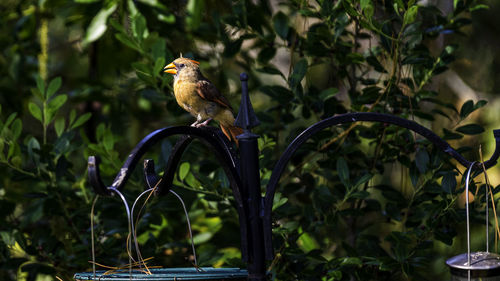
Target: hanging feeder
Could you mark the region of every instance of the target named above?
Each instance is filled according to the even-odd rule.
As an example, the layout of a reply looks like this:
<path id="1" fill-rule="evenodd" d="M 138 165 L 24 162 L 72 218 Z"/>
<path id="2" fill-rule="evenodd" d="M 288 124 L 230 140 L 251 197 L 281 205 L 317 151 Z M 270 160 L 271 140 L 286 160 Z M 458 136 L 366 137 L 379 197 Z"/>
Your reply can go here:
<path id="1" fill-rule="evenodd" d="M 488 211 L 488 190 L 486 187 L 486 251 L 472 252 L 471 254 L 470 245 L 469 197 L 469 181 L 471 170 L 476 162 L 473 162 L 468 169 L 466 177 L 466 187 L 465 191 L 466 195 L 466 210 L 467 232 L 467 253 L 460 254 L 447 260 L 446 263 L 450 268 L 451 276 L 451 281 L 500 281 L 500 255 L 489 252 L 488 223 L 489 216 Z"/>

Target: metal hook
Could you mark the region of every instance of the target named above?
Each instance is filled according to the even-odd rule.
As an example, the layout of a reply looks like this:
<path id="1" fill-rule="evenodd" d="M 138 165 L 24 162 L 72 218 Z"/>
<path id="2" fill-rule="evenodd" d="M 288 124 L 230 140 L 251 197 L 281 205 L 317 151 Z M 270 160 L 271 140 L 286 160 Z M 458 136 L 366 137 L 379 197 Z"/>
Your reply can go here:
<path id="1" fill-rule="evenodd" d="M 467 234 L 467 265 L 469 268 L 471 264 L 470 261 L 470 251 L 471 253 L 470 246 L 470 229 L 469 208 L 469 182 L 470 174 L 476 162 L 474 160 L 469 167 L 467 172 L 466 179 L 465 187 L 466 197 L 466 214 Z"/>

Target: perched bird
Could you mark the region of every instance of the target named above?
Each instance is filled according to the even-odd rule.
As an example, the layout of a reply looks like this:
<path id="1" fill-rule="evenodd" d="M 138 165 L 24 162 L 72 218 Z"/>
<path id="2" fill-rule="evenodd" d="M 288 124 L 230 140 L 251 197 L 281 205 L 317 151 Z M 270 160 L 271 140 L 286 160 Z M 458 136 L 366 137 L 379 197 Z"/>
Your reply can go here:
<path id="1" fill-rule="evenodd" d="M 223 132 L 231 142 L 233 139 L 238 146 L 238 141 L 235 136 L 243 133 L 242 129 L 234 125 L 235 120 L 230 103 L 216 88 L 213 84 L 202 75 L 199 66 L 199 62 L 186 58 L 181 57 L 176 59 L 165 67 L 163 71 L 174 75 L 174 95 L 178 104 L 196 118 L 196 122 L 191 125 L 197 127 L 205 126 L 213 119 L 218 122 Z"/>

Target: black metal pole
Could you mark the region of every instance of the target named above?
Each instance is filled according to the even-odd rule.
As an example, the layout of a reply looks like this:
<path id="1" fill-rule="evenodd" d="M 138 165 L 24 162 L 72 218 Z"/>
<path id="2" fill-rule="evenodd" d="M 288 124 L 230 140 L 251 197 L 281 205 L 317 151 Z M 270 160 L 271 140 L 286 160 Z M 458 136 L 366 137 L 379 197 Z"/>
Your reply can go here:
<path id="1" fill-rule="evenodd" d="M 264 248 L 262 220 L 259 214 L 261 209 L 261 203 L 262 199 L 261 194 L 260 178 L 258 157 L 259 153 L 258 149 L 257 140 L 259 136 L 250 132 L 246 132 L 239 136 L 238 135 L 241 160 L 241 174 L 243 189 L 243 200 L 246 204 L 248 208 L 249 242 L 249 261 L 248 266 L 249 276 L 248 280 L 257 281 L 265 280 L 265 265 Z"/>
<path id="2" fill-rule="evenodd" d="M 248 280 L 253 281 L 261 281 L 266 280 L 265 257 L 262 219 L 260 215 L 262 208 L 262 201 L 260 180 L 258 140 L 259 136 L 251 132 L 251 128 L 256 126 L 260 123 L 254 112 L 249 98 L 247 82 L 248 76 L 245 72 L 239 76 L 242 83 L 242 96 L 240 108 L 235 124 L 244 130 L 243 134 L 237 136 L 239 142 L 241 178 L 242 184 L 242 192 L 243 201 L 247 210 L 248 218 L 248 252 L 249 256 L 248 265 L 248 271 L 249 273 Z"/>

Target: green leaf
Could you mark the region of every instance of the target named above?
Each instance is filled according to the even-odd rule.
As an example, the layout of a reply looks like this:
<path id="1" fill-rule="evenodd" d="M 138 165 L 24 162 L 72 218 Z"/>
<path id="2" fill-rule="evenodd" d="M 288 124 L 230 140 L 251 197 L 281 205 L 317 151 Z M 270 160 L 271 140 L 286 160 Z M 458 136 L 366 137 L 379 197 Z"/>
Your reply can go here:
<path id="1" fill-rule="evenodd" d="M 114 144 L 114 136 L 110 129 L 108 129 L 104 131 L 103 138 L 103 144 L 106 151 L 112 151 Z"/>
<path id="2" fill-rule="evenodd" d="M 31 137 L 28 142 L 27 147 L 28 154 L 31 160 L 32 159 L 35 163 L 37 165 L 39 165 L 39 161 L 40 157 L 38 153 L 40 149 L 40 145 L 38 141 L 35 137 Z"/>
<path id="3" fill-rule="evenodd" d="M 362 262 L 360 258 L 354 257 L 346 257 L 342 259 L 341 265 L 354 265 L 361 266 L 362 264 Z"/>
<path id="4" fill-rule="evenodd" d="M 122 25 L 117 21 L 113 18 L 110 18 L 109 20 L 109 24 L 118 31 L 123 34 L 128 34 L 128 33 Z M 128 0 L 129 3 L 130 0 Z"/>
<path id="5" fill-rule="evenodd" d="M 290 78 L 289 79 L 289 83 L 291 90 L 295 89 L 302 80 L 307 72 L 308 66 L 307 60 L 304 58 L 295 63 L 295 64 L 293 68 L 293 72 Z"/>
<path id="6" fill-rule="evenodd" d="M 374 11 L 372 0 L 361 0 L 360 3 L 361 10 L 363 11 L 368 20 L 369 22 L 370 20 L 371 22 Z"/>
<path id="7" fill-rule="evenodd" d="M 478 4 L 474 6 L 470 8 L 469 7 L 469 12 L 471 12 L 482 9 L 489 9 L 490 7 L 488 5 L 484 4 Z"/>
<path id="8" fill-rule="evenodd" d="M 309 252 L 312 250 L 320 248 L 318 242 L 314 239 L 315 238 L 306 232 L 304 232 L 300 234 L 300 236 L 297 241 L 298 246 L 305 252 Z"/>
<path id="9" fill-rule="evenodd" d="M 42 112 L 39 106 L 32 102 L 29 102 L 28 107 L 29 110 L 32 116 L 41 122 L 43 122 L 42 117 Z"/>
<path id="10" fill-rule="evenodd" d="M 52 121 L 55 115 L 60 108 L 64 105 L 68 98 L 68 96 L 66 95 L 58 95 L 49 102 L 47 108 L 47 120 L 45 120 L 47 126 Z"/>
<path id="11" fill-rule="evenodd" d="M 339 176 L 340 180 L 347 189 L 351 188 L 351 186 L 349 180 L 349 169 L 345 160 L 341 157 L 340 156 L 337 160 L 336 165 L 337 172 Z"/>
<path id="12" fill-rule="evenodd" d="M 54 124 L 55 129 L 56 133 L 57 136 L 60 137 L 64 131 L 65 127 L 65 119 L 62 117 L 58 117 L 60 118 L 57 118 Z"/>
<path id="13" fill-rule="evenodd" d="M 321 100 L 325 101 L 326 100 L 338 94 L 339 92 L 340 91 L 336 88 L 329 88 L 320 92 L 319 96 Z"/>
<path id="14" fill-rule="evenodd" d="M 450 140 L 459 139 L 463 138 L 463 135 L 458 133 L 452 132 L 448 130 L 445 128 L 443 128 L 443 130 L 444 136 L 442 138 L 445 140 Z"/>
<path id="15" fill-rule="evenodd" d="M 479 134 L 484 132 L 484 128 L 482 126 L 475 124 L 469 124 L 457 128 L 455 129 L 456 131 L 464 134 L 471 135 Z"/>
<path id="16" fill-rule="evenodd" d="M 12 136 L 14 141 L 18 139 L 21 134 L 22 128 L 22 121 L 19 119 L 15 119 L 15 120 L 12 124 L 11 128 Z"/>
<path id="17" fill-rule="evenodd" d="M 135 38 L 136 38 L 138 42 L 142 42 L 143 39 L 147 38 L 149 34 L 147 29 L 145 17 L 142 14 L 138 13 L 132 18 L 132 33 L 134 37 Z"/>
<path id="18" fill-rule="evenodd" d="M 80 116 L 79 116 L 75 123 L 72 124 L 70 128 L 71 130 L 76 128 L 80 126 L 86 122 L 91 118 L 92 114 L 89 112 L 88 112 L 84 114 Z"/>
<path id="19" fill-rule="evenodd" d="M 4 150 L 5 142 L 4 144 L 4 139 L 2 138 L 0 138 L 0 160 L 4 160 L 5 159 Z"/>
<path id="20" fill-rule="evenodd" d="M 426 149 L 419 148 L 416 153 L 415 158 L 415 163 L 417 168 L 421 174 L 423 174 L 427 171 L 427 167 L 429 163 L 430 159 Z"/>
<path id="21" fill-rule="evenodd" d="M 189 1 L 186 6 L 186 7 L 188 14 L 186 18 L 186 24 L 189 30 L 195 30 L 200 26 L 204 10 L 204 0 L 189 0 Z"/>
<path id="22" fill-rule="evenodd" d="M 274 67 L 268 66 L 264 66 L 264 67 L 256 69 L 256 71 L 272 75 L 279 75 L 284 78 L 286 77 L 281 73 L 281 71 Z"/>
<path id="23" fill-rule="evenodd" d="M 240 51 L 243 41 L 241 38 L 236 40 L 227 42 L 225 45 L 224 51 L 223 53 L 225 57 L 232 57 L 234 56 Z"/>
<path id="24" fill-rule="evenodd" d="M 281 86 L 262 86 L 260 89 L 263 93 L 269 96 L 278 102 L 282 104 L 286 104 L 290 102 L 293 98 L 294 96 L 292 92 L 286 88 Z"/>
<path id="25" fill-rule="evenodd" d="M 474 110 L 478 109 L 484 106 L 489 102 L 485 100 L 479 100 L 474 106 Z"/>
<path id="26" fill-rule="evenodd" d="M 162 72 L 163 67 L 164 69 L 165 63 L 165 58 L 163 57 L 158 57 L 155 62 L 154 68 L 153 71 L 156 75 L 160 75 Z"/>
<path id="27" fill-rule="evenodd" d="M 74 121 L 76 117 L 76 110 L 74 109 L 72 109 L 69 116 L 69 124 L 72 124 Z"/>
<path id="28" fill-rule="evenodd" d="M 182 182 L 185 179 L 189 172 L 190 168 L 190 164 L 188 162 L 184 162 L 180 165 L 179 170 L 179 177 Z"/>
<path id="29" fill-rule="evenodd" d="M 38 75 L 36 77 L 36 81 L 37 87 L 43 98 L 44 96 L 45 98 L 45 83 L 43 79 Z"/>
<path id="30" fill-rule="evenodd" d="M 364 184 L 370 180 L 373 176 L 372 174 L 368 173 L 366 174 L 365 174 L 358 179 L 354 185 L 354 187 L 358 187 Z"/>
<path id="31" fill-rule="evenodd" d="M 95 17 L 93 18 L 88 27 L 83 41 L 85 45 L 86 44 L 93 42 L 100 38 L 105 32 L 107 28 L 107 24 L 106 23 L 109 16 L 115 11 L 117 7 L 116 1 L 107 7 L 101 9 Z"/>
<path id="32" fill-rule="evenodd" d="M 17 112 L 14 112 L 10 114 L 7 119 L 4 125 L 5 127 L 9 127 L 12 122 L 14 121 L 17 116 Z"/>
<path id="33" fill-rule="evenodd" d="M 403 24 L 405 26 L 414 22 L 416 19 L 419 6 L 418 5 L 414 5 L 409 8 L 404 15 Z"/>
<path id="34" fill-rule="evenodd" d="M 261 49 L 259 53 L 258 54 L 257 59 L 260 63 L 265 64 L 269 62 L 276 54 L 277 49 L 272 46 L 268 46 L 266 47 Z"/>
<path id="35" fill-rule="evenodd" d="M 47 99 L 51 98 L 53 94 L 57 92 L 61 86 L 62 82 L 62 79 L 59 77 L 58 77 L 54 79 L 49 83 L 49 85 L 47 89 L 46 97 Z"/>
<path id="36" fill-rule="evenodd" d="M 286 203 L 288 202 L 288 198 L 284 197 L 281 196 L 281 193 L 276 193 L 273 200 L 273 205 L 272 209 L 273 211 L 280 207 Z"/>
<path id="37" fill-rule="evenodd" d="M 158 0 L 137 0 L 137 1 L 150 6 L 151 7 L 156 8 L 160 10 L 166 11 L 169 9 Z M 133 0 L 129 0 L 131 1 Z"/>
<path id="38" fill-rule="evenodd" d="M 284 13 L 280 11 L 273 18 L 273 25 L 276 32 L 283 40 L 286 40 L 288 36 L 289 30 L 289 26 L 288 17 Z"/>
<path id="39" fill-rule="evenodd" d="M 97 140 L 103 141 L 101 140 L 103 140 L 106 129 L 106 128 L 104 123 L 100 123 L 97 127 L 96 132 L 96 136 Z"/>
<path id="40" fill-rule="evenodd" d="M 419 178 L 418 167 L 417 169 L 416 165 L 411 165 L 409 170 L 410 174 L 410 179 L 413 186 L 413 187 L 417 187 Z"/>
<path id="41" fill-rule="evenodd" d="M 460 110 L 460 115 L 461 119 L 465 119 L 468 115 L 474 111 L 474 104 L 472 100 L 467 100 L 462 106 Z"/>
<path id="42" fill-rule="evenodd" d="M 7 158 L 8 159 L 10 159 L 17 156 L 21 153 L 20 147 L 18 143 L 12 143 L 9 147 Z"/>
<path id="43" fill-rule="evenodd" d="M 116 34 L 115 33 L 115 38 L 127 46 L 141 53 L 143 52 L 139 44 L 132 40 L 131 38 L 124 34 L 120 33 Z"/>
<path id="44" fill-rule="evenodd" d="M 451 194 L 455 189 L 457 185 L 456 177 L 454 172 L 448 172 L 443 176 L 441 184 L 443 191 L 444 191 L 449 194 Z"/>

